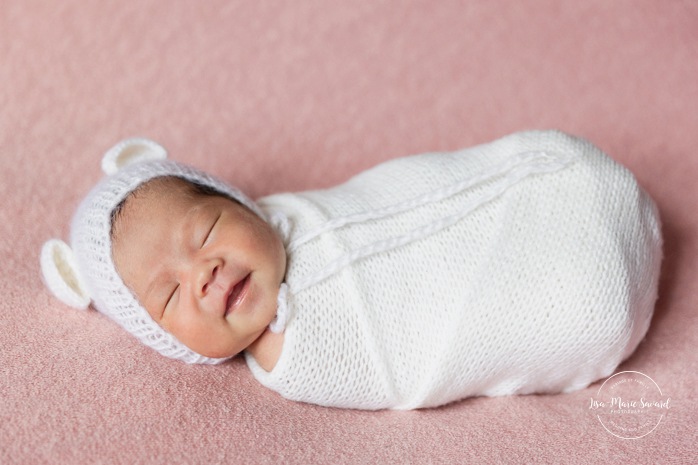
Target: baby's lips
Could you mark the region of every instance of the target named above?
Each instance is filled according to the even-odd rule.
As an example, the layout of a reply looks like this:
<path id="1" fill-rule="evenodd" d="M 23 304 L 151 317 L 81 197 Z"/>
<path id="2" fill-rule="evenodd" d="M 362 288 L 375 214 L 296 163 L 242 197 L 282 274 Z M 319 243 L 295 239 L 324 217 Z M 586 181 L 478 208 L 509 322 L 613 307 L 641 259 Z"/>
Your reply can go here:
<path id="1" fill-rule="evenodd" d="M 225 306 L 225 317 L 230 313 L 234 306 L 238 305 L 240 301 L 244 298 L 244 293 L 248 283 L 250 274 L 249 273 L 232 285 L 226 295 Z"/>

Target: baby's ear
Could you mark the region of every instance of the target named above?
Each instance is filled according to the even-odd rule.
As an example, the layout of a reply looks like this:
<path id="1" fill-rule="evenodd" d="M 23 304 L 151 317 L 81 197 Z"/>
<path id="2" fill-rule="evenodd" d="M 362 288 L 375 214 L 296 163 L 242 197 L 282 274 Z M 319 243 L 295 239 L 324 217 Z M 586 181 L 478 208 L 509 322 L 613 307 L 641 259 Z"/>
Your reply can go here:
<path id="1" fill-rule="evenodd" d="M 167 151 L 159 144 L 151 140 L 144 138 L 129 138 L 118 143 L 106 152 L 102 160 L 102 169 L 108 175 L 112 175 L 122 168 L 131 164 L 144 161 L 167 159 Z"/>
<path id="2" fill-rule="evenodd" d="M 86 309 L 91 301 L 85 287 L 84 282 L 78 270 L 72 249 L 64 242 L 58 239 L 52 239 L 43 244 L 40 258 L 42 274 L 46 285 L 57 298 L 69 306 L 80 309 Z"/>

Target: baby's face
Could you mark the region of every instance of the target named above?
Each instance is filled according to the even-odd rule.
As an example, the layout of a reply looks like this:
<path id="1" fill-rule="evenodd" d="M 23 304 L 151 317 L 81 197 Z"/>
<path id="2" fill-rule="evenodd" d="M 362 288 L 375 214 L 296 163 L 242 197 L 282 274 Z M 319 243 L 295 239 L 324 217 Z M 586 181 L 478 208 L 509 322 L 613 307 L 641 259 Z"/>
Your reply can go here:
<path id="1" fill-rule="evenodd" d="M 174 178 L 160 178 L 152 181 L 127 199 L 113 226 L 113 257 L 119 274 L 154 320 L 184 344 L 201 355 L 218 358 L 232 356 L 242 351 L 262 335 L 275 316 L 278 291 L 285 273 L 286 259 L 283 244 L 273 229 L 253 212 L 238 203 L 223 197 L 200 194 L 184 181 Z"/>

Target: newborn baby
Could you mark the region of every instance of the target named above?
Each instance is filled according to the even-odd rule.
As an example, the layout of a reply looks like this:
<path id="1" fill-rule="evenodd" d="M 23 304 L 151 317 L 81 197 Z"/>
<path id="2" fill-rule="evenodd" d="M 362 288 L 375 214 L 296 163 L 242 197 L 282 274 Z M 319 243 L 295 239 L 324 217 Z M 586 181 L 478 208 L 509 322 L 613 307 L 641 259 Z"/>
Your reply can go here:
<path id="1" fill-rule="evenodd" d="M 107 153 L 102 165 L 110 176 L 97 185 L 79 207 L 71 226 L 71 247 L 57 240 L 47 241 L 42 252 L 42 268 L 47 286 L 66 303 L 76 307 L 94 306 L 162 355 L 192 363 L 219 363 L 243 351 L 252 373 L 263 384 L 289 399 L 329 406 L 368 409 L 412 409 L 442 405 L 468 396 L 571 392 L 607 376 L 634 351 L 648 329 L 656 298 L 661 252 L 660 222 L 655 205 L 629 172 L 588 142 L 552 130 L 517 133 L 494 142 L 458 152 L 426 154 L 388 161 L 331 189 L 272 195 L 254 202 L 236 189 L 194 169 L 166 160 L 162 147 L 143 139 L 123 141 Z"/>

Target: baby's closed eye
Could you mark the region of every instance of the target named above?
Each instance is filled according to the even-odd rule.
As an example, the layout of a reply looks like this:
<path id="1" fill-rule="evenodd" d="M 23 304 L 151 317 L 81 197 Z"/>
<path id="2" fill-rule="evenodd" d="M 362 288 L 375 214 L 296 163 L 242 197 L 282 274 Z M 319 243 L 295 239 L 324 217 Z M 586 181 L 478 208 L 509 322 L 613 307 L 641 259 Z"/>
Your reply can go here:
<path id="1" fill-rule="evenodd" d="M 222 212 L 217 215 L 216 219 L 212 222 L 210 227 L 201 242 L 201 248 L 202 248 L 208 244 L 216 225 L 222 214 Z"/>
<path id="2" fill-rule="evenodd" d="M 161 320 L 164 315 L 164 314 L 167 310 L 173 303 L 177 296 L 180 287 L 178 283 L 173 288 L 166 301 L 162 311 L 161 314 Z"/>

